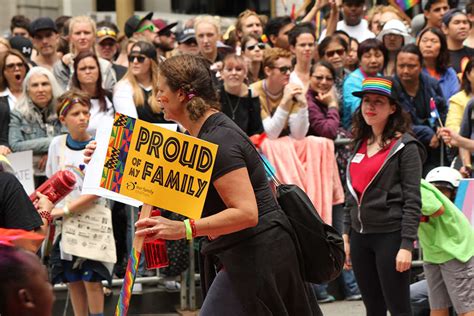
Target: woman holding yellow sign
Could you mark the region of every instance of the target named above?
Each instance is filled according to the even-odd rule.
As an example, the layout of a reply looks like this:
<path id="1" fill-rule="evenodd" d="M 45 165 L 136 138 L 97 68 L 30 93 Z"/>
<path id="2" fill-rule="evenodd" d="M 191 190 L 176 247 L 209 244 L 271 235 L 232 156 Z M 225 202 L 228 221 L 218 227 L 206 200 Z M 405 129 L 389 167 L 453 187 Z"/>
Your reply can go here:
<path id="1" fill-rule="evenodd" d="M 245 135 L 230 118 L 221 113 L 217 95 L 212 83 L 212 75 L 204 59 L 187 55 L 172 57 L 160 64 L 158 99 L 161 104 L 165 119 L 179 123 L 193 136 L 217 144 L 218 148 L 211 180 L 203 211 L 203 218 L 195 220 L 174 221 L 161 217 L 146 218 L 137 222 L 137 236 L 146 236 L 146 240 L 159 238 L 173 240 L 205 236 L 201 252 L 205 260 L 200 272 L 205 298 L 200 315 L 223 315 L 231 311 L 236 315 L 316 315 L 321 313 L 315 302 L 312 292 L 308 292 L 301 275 L 295 246 L 291 237 L 292 228 L 274 197 L 267 180 L 265 170 L 255 150 Z M 209 272 L 219 271 L 211 278 Z M 214 267 L 215 257 L 219 263 Z"/>

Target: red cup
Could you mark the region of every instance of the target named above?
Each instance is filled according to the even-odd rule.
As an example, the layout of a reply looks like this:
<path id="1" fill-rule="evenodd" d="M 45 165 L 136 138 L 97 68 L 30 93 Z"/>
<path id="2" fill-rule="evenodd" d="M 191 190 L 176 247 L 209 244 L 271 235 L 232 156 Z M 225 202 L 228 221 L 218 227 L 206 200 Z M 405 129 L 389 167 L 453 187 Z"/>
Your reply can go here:
<path id="1" fill-rule="evenodd" d="M 162 239 L 157 239 L 152 241 L 144 243 L 144 251 L 146 262 L 146 268 L 150 270 L 151 269 L 156 269 L 165 267 L 169 265 L 169 260 L 167 252 L 166 241 Z M 151 213 L 151 217 L 156 216 L 160 216 L 161 212 L 158 210 L 153 210 Z"/>

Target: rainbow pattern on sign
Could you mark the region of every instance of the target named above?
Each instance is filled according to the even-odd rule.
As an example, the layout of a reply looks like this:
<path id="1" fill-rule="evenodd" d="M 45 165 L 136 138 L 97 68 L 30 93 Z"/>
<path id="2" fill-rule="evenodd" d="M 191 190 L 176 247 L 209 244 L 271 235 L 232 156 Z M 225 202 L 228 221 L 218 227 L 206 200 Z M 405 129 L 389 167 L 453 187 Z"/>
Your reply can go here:
<path id="1" fill-rule="evenodd" d="M 408 10 L 413 7 L 419 3 L 419 0 L 396 0 L 396 3 L 399 7 L 401 9 L 404 11 Z"/>

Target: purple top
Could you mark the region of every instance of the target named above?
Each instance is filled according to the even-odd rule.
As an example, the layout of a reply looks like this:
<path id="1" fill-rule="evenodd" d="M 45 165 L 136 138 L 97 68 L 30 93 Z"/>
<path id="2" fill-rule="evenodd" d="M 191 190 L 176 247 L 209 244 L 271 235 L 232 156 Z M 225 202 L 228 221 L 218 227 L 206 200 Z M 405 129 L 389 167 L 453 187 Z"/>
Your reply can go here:
<path id="1" fill-rule="evenodd" d="M 315 98 L 316 93 L 310 88 L 306 95 L 308 105 L 309 117 L 309 122 L 310 124 L 308 134 L 310 135 L 324 137 L 331 139 L 335 139 L 337 136 L 337 132 L 340 125 L 340 118 L 338 109 L 334 108 L 328 108 L 326 104 L 323 103 Z"/>

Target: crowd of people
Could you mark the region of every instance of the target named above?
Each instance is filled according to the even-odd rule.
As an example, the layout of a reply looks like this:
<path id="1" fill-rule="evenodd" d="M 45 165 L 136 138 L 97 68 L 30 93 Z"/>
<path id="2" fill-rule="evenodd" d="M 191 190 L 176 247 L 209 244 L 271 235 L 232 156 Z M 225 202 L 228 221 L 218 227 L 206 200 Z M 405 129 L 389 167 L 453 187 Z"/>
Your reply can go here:
<path id="1" fill-rule="evenodd" d="M 11 38 L 0 40 L 0 228 L 21 229 L 47 235 L 48 228 L 57 227 L 50 249 L 44 246 L 52 283 L 67 283 L 75 315 L 104 315 L 104 290 L 101 281 L 123 276 L 135 225 L 139 236 L 167 239 L 172 247 L 187 247 L 177 239 L 203 238 L 201 253 L 208 270 L 201 270 L 205 297 L 201 315 L 222 315 L 231 309 L 235 315 L 320 315 L 318 303 L 335 301 L 326 284 L 310 284 L 303 281 L 291 226 L 277 204 L 258 154 L 268 161 L 280 181 L 299 185 L 308 195 L 323 219 L 338 229 L 345 242 L 346 264 L 338 280 L 346 300 L 363 300 L 368 315 L 411 315 L 413 300 L 410 271 L 416 239 L 424 250 L 426 282 L 415 293 L 427 293 L 424 300 L 433 315 L 447 315 L 450 306 L 460 315 L 474 315 L 474 247 L 474 231 L 452 202 L 460 179 L 473 177 L 472 163 L 474 148 L 474 1 L 459 9 L 456 1 L 430 0 L 420 2 L 423 23 L 396 5 L 375 5 L 366 10 L 365 0 L 310 1 L 290 16 L 268 17 L 246 9 L 226 31 L 217 16 L 201 15 L 179 24 L 153 18 L 153 13 L 131 16 L 122 28 L 109 21 L 95 21 L 87 16 L 30 19 L 20 15 L 11 19 Z M 116 112 L 152 123 L 178 123 L 178 130 L 220 145 L 202 218 L 192 221 L 163 212 L 161 216 L 134 222 L 138 209 L 92 195 L 81 195 L 83 178 L 88 166 L 83 154 L 91 155 L 95 148 L 94 137 L 99 126 L 111 122 Z M 35 315 L 52 313 L 49 305 L 41 313 L 33 291 L 22 273 L 43 274 L 32 255 L 0 246 L 0 314 L 8 315 L 20 307 Z M 70 253 L 63 232 L 77 215 L 92 213 L 99 208 L 112 218 L 116 252 L 115 264 L 84 254 Z M 32 150 L 35 188 L 61 170 L 72 170 L 77 181 L 73 191 L 55 206 L 42 193 L 33 204 L 9 169 L 6 158 L 10 153 Z M 15 266 L 19 282 L 7 296 L 10 279 L 2 272 Z M 187 266 L 162 271 L 165 276 L 177 277 Z M 22 247 L 35 252 L 42 245 L 33 240 Z M 179 283 L 172 279 L 164 285 L 179 290 Z M 439 241 L 440 229 L 444 238 L 459 242 Z"/>

